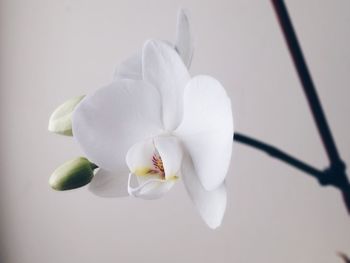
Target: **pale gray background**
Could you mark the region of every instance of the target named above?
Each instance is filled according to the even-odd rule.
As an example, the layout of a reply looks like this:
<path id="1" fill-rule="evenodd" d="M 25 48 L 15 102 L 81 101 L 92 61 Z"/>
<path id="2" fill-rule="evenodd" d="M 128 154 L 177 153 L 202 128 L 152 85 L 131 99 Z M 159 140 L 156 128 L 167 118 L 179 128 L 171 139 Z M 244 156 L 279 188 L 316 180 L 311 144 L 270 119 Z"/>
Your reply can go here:
<path id="1" fill-rule="evenodd" d="M 47 122 L 51 112 L 62 102 L 74 96 L 85 94 L 110 81 L 114 66 L 138 49 L 148 37 L 174 40 L 176 14 L 179 7 L 186 7 L 191 11 L 196 43 L 196 48 L 191 74 L 207 73 L 214 76 L 224 84 L 232 100 L 237 130 L 254 136 L 280 147 L 320 168 L 326 167 L 327 161 L 279 28 L 269 1 L 223 0 L 159 1 L 111 0 L 90 1 L 76 0 L 0 0 L 0 57 L 1 61 L 0 92 L 1 147 L 0 202 L 0 261 L 5 263 L 142 262 L 232 262 L 247 263 L 260 262 L 321 263 L 342 262 L 336 255 L 337 250 L 350 254 L 350 221 L 338 192 L 331 188 L 322 188 L 308 176 L 251 148 L 235 144 L 232 163 L 228 178 L 229 201 L 222 227 L 214 232 L 206 227 L 193 207 L 181 183 L 162 199 L 150 202 L 128 198 L 120 199 L 101 199 L 84 189 L 62 193 L 51 190 L 47 183 L 50 174 L 58 165 L 82 153 L 73 139 L 47 133 Z M 287 3 L 341 154 L 350 166 L 349 86 L 350 80 L 350 2 L 346 0 L 289 1 Z"/>

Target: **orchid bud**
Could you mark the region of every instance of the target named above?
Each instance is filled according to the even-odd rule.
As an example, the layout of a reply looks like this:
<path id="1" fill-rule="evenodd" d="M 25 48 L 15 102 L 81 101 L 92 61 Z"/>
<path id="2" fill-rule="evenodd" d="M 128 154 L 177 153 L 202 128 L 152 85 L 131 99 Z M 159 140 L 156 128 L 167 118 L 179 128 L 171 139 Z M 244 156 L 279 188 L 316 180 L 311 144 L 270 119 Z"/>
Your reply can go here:
<path id="1" fill-rule="evenodd" d="M 49 180 L 50 186 L 55 190 L 61 191 L 65 190 L 69 190 L 81 187 L 89 183 L 92 179 L 94 175 L 94 170 L 98 167 L 87 159 L 83 157 L 79 157 L 69 161 L 63 164 L 56 169 L 51 176 Z"/>
<path id="2" fill-rule="evenodd" d="M 51 132 L 59 134 L 68 136 L 72 136 L 72 114 L 75 108 L 85 96 L 80 96 L 71 99 L 62 104 L 54 111 L 50 117 L 49 121 L 48 130 Z"/>

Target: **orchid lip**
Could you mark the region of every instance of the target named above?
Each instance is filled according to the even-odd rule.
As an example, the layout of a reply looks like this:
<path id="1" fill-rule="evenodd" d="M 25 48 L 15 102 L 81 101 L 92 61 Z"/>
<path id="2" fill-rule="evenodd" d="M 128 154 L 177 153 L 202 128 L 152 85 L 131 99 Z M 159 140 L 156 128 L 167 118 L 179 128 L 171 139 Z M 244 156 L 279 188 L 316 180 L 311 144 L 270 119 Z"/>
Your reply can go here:
<path id="1" fill-rule="evenodd" d="M 135 187 L 132 186 L 132 179 L 133 175 L 136 175 L 133 173 L 129 173 L 128 182 L 128 192 L 130 196 L 143 198 L 144 199 L 156 199 L 160 197 L 166 192 L 170 190 L 170 189 L 178 178 L 177 176 L 173 176 L 167 179 L 152 178 L 151 175 L 149 179 L 143 182 L 137 186 Z"/>

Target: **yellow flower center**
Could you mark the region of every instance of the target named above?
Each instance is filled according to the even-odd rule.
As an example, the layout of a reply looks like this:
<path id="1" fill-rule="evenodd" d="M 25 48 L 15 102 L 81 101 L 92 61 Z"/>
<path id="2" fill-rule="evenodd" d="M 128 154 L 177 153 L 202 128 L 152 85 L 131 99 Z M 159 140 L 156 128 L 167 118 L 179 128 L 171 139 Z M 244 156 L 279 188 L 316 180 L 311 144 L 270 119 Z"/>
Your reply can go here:
<path id="1" fill-rule="evenodd" d="M 167 179 L 165 178 L 165 174 L 164 165 L 162 159 L 158 153 L 154 153 L 152 157 L 152 161 L 153 167 L 137 167 L 139 168 L 135 169 L 134 174 L 138 176 L 142 176 L 155 175 L 160 177 L 160 179 L 164 180 L 177 180 L 179 177 L 176 175 L 168 176 Z"/>

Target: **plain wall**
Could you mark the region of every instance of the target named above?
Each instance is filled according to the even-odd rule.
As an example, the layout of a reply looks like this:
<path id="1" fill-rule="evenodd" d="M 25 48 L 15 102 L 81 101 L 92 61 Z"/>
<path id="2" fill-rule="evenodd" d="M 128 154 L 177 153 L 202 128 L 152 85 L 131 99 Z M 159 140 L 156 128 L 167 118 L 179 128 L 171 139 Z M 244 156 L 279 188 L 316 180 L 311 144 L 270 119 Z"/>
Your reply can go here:
<path id="1" fill-rule="evenodd" d="M 338 250 L 350 254 L 350 220 L 338 191 L 330 187 L 323 188 L 311 177 L 254 149 L 236 143 L 227 182 L 229 194 L 227 212 L 221 227 L 214 231 L 207 228 L 195 210 L 181 182 L 159 201 L 146 201 L 129 198 L 115 199 L 104 199 L 93 195 L 85 188 L 67 192 L 54 192 L 48 185 L 48 177 L 59 164 L 83 154 L 72 138 L 51 134 L 47 131 L 48 117 L 59 104 L 72 97 L 88 93 L 109 82 L 115 66 L 141 47 L 147 38 L 174 40 L 177 9 L 185 6 L 191 13 L 195 38 L 195 52 L 191 74 L 211 74 L 225 86 L 232 100 L 236 130 L 275 145 L 319 168 L 327 168 L 328 162 L 271 5 L 270 1 L 222 0 L 154 0 L 150 1 L 120 0 L 85 1 L 81 0 L 0 0 L 0 221 L 0 261 L 5 263 L 142 262 L 153 263 L 168 262 L 207 262 L 332 263 L 343 262 L 336 254 Z M 288 0 L 287 4 L 333 133 L 344 161 L 350 164 L 349 84 L 350 80 L 350 2 L 346 0 Z"/>

